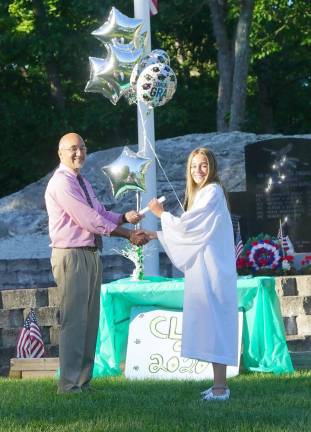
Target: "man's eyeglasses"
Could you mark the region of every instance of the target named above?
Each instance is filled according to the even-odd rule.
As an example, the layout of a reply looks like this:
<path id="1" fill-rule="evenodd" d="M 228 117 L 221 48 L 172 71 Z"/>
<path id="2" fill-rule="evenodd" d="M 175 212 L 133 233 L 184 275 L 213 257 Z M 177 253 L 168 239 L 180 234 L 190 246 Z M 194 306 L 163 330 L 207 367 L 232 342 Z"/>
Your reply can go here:
<path id="1" fill-rule="evenodd" d="M 87 151 L 87 147 L 83 145 L 84 146 L 73 146 L 69 148 L 64 148 L 64 150 L 67 150 L 71 152 L 72 153 L 76 153 L 79 149 L 81 152 L 85 152 Z"/>

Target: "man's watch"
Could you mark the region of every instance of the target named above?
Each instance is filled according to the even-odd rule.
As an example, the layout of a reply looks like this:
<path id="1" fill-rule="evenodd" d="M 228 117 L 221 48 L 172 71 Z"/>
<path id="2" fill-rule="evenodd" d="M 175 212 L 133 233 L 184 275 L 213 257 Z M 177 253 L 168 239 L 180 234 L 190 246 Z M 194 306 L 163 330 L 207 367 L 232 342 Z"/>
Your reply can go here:
<path id="1" fill-rule="evenodd" d="M 126 214 L 125 212 L 122 216 L 122 223 L 128 223 L 127 219 L 126 218 Z"/>

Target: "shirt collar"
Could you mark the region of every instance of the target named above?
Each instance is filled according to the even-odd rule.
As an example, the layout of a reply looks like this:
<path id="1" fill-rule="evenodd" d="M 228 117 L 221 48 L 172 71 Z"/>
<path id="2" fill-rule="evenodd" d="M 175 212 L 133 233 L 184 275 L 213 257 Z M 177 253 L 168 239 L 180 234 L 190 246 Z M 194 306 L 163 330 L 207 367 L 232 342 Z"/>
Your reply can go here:
<path id="1" fill-rule="evenodd" d="M 59 168 L 68 172 L 76 177 L 77 177 L 78 174 L 73 170 L 64 164 L 60 163 L 59 166 Z"/>

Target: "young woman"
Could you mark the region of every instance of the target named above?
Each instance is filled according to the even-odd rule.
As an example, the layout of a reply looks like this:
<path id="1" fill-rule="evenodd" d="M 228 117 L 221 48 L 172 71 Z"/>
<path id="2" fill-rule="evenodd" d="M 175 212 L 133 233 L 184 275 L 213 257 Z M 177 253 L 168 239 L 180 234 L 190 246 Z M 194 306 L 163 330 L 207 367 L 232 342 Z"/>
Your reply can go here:
<path id="1" fill-rule="evenodd" d="M 162 205 L 155 199 L 150 201 L 149 208 L 157 217 L 161 218 L 162 231 L 150 234 L 150 238 L 158 238 L 174 265 L 185 273 L 185 282 L 183 320 L 182 345 L 181 356 L 213 363 L 214 380 L 213 387 L 201 392 L 202 400 L 227 400 L 230 396 L 230 391 L 226 382 L 226 365 L 238 365 L 238 315 L 236 269 L 234 247 L 233 229 L 225 194 L 218 176 L 216 159 L 212 152 L 206 148 L 197 148 L 188 156 L 185 201 L 185 211 L 181 217 L 176 217 L 165 211 Z"/>

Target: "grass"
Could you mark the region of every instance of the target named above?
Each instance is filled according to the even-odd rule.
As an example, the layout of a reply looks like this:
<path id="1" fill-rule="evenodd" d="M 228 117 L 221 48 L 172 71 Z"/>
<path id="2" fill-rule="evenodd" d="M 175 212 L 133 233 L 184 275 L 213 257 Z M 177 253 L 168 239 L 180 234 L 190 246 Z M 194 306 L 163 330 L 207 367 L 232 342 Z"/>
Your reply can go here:
<path id="1" fill-rule="evenodd" d="M 0 431 L 13 432 L 47 432 L 51 431 L 74 432 L 204 432 L 220 431 L 262 432 L 311 431 L 311 371 L 302 371 L 287 375 L 257 374 L 245 373 L 233 379 L 229 382 L 232 394 L 230 401 L 224 402 L 199 402 L 199 392 L 206 388 L 207 384 L 203 382 L 157 381 L 127 381 L 124 377 L 93 380 L 93 385 L 98 391 L 91 393 L 56 395 L 56 381 L 51 379 L 27 380 L 0 379 Z"/>

